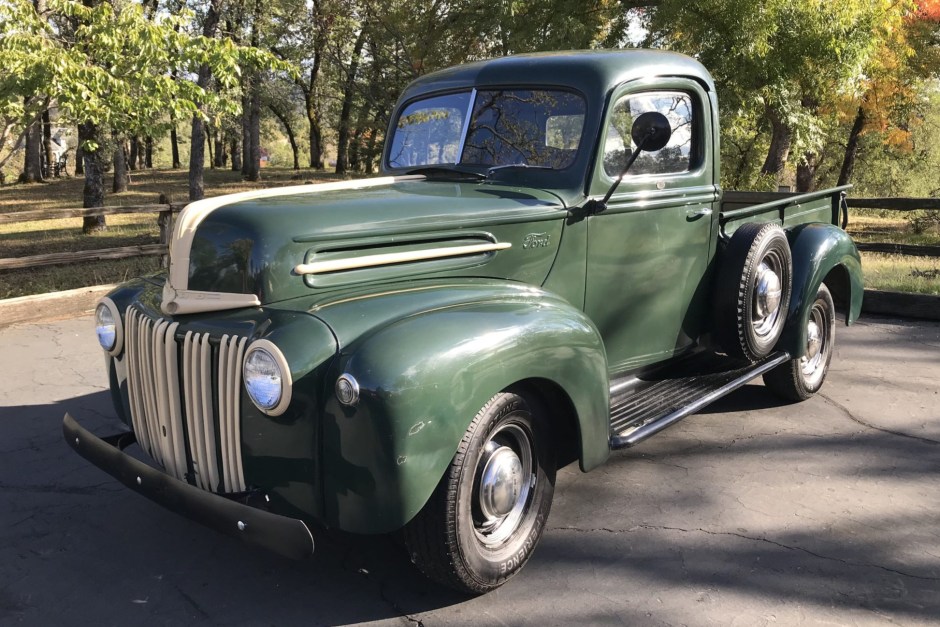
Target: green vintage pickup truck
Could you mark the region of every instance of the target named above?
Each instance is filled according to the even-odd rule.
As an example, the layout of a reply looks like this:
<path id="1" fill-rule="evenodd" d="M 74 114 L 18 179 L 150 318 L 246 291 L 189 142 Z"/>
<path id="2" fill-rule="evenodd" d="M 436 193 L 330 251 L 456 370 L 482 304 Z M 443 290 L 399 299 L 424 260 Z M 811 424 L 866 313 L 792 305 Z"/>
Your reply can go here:
<path id="1" fill-rule="evenodd" d="M 245 193 L 193 202 L 179 215 L 169 247 L 169 272 L 125 283 L 101 300 L 95 316 L 115 409 L 130 431 L 99 439 L 65 415 L 64 434 L 76 451 L 135 491 L 200 522 L 292 557 L 311 555 L 318 530 L 335 529 L 361 534 L 400 532 L 414 564 L 438 582 L 471 593 L 492 591 L 521 569 L 537 544 L 549 514 L 557 469 L 577 460 L 585 473 L 605 463 L 612 451 L 637 444 L 760 375 L 770 391 L 793 401 L 808 398 L 822 386 L 832 354 L 837 307 L 849 324 L 859 315 L 863 291 L 858 250 L 842 228 L 845 187 L 802 195 L 723 192 L 719 185 L 718 109 L 714 83 L 704 67 L 686 56 L 654 51 L 599 51 L 513 56 L 451 68 L 419 78 L 405 90 L 392 116 L 382 161 L 383 177 Z M 146 465 L 121 450 L 135 441 L 154 462 Z"/>

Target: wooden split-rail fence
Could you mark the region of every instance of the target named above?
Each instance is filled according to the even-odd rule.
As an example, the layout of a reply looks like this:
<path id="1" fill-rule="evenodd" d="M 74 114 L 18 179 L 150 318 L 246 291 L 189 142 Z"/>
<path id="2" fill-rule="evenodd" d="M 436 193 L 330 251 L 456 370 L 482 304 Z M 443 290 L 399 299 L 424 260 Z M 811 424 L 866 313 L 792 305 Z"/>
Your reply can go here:
<path id="1" fill-rule="evenodd" d="M 921 210 L 940 211 L 940 198 L 847 198 L 849 208 L 877 209 L 903 212 Z M 916 245 L 892 243 L 856 242 L 857 248 L 861 251 L 905 255 L 911 256 L 940 257 L 940 246 L 932 245 Z"/>
<path id="2" fill-rule="evenodd" d="M 109 215 L 147 213 L 156 213 L 159 232 L 159 243 L 91 250 L 55 252 L 43 254 L 9 258 L 0 258 L 0 271 L 105 260 L 113 260 L 157 255 L 166 256 L 173 222 L 173 215 L 182 210 L 187 203 L 167 203 L 161 194 L 161 202 L 155 204 L 84 208 L 33 210 L 0 214 L 0 225 L 18 223 Z"/>
<path id="3" fill-rule="evenodd" d="M 0 224 L 8 224 L 68 218 L 82 218 L 90 216 L 142 213 L 157 213 L 157 223 L 160 235 L 159 244 L 151 244 L 70 252 L 59 252 L 10 258 L 0 258 L 0 271 L 102 260 L 111 260 L 156 255 L 166 256 L 174 215 L 182 210 L 186 203 L 161 202 L 156 204 L 91 208 L 79 208 L 23 211 L 0 214 Z M 847 198 L 848 206 L 854 208 L 881 209 L 895 211 L 927 210 L 940 211 L 940 198 Z M 940 257 L 940 246 L 931 246 L 885 243 L 858 242 L 857 247 L 863 251 L 917 256 Z"/>

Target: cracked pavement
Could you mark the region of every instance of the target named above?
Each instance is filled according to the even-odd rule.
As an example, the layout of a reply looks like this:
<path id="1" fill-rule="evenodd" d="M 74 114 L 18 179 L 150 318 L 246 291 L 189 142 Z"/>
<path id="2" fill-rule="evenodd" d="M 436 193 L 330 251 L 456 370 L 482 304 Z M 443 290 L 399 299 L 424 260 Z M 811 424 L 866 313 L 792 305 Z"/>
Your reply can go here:
<path id="1" fill-rule="evenodd" d="M 639 625 L 940 625 L 940 342 L 940 324 L 867 317 L 853 328 L 837 327 L 837 347 L 827 383 L 818 396 L 797 406 L 778 403 L 757 381 L 632 450 L 613 453 L 607 465 L 584 475 L 573 465 L 559 472 L 554 504 L 542 542 L 521 574 L 494 593 L 470 600 L 428 583 L 413 569 L 396 539 L 317 534 L 317 555 L 309 561 L 290 562 L 212 532 L 133 494 L 73 453 L 61 438 L 61 418 L 66 409 L 94 432 L 105 435 L 122 427 L 112 416 L 101 355 L 88 317 L 0 329 L 0 625 L 123 625 L 132 624 L 319 625 L 520 625 L 616 624 Z"/>

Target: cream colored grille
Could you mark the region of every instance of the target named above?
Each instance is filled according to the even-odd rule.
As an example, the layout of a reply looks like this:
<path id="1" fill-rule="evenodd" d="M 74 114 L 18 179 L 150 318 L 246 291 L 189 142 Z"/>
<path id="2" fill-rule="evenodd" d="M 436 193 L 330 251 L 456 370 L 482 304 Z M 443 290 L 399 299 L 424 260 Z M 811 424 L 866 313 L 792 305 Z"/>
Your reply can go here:
<path id="1" fill-rule="evenodd" d="M 188 470 L 187 461 L 191 461 L 195 485 L 208 491 L 239 492 L 246 489 L 242 465 L 240 429 L 241 364 L 248 338 L 224 335 L 214 347 L 208 333 L 186 332 L 181 341 L 176 338 L 179 323 L 149 317 L 135 307 L 130 307 L 125 315 L 128 386 L 133 429 L 143 449 L 170 474 L 184 481 Z"/>

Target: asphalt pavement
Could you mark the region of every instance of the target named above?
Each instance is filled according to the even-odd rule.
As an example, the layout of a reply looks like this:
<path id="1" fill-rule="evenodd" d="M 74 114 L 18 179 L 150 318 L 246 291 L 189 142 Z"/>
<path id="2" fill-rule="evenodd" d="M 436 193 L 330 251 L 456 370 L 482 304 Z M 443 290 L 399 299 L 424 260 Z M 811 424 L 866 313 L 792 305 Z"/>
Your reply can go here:
<path id="1" fill-rule="evenodd" d="M 468 599 L 437 587 L 418 575 L 394 537 L 319 536 L 316 557 L 300 562 L 287 561 L 194 524 L 129 491 L 72 452 L 61 437 L 61 419 L 66 410 L 99 435 L 121 429 L 111 410 L 102 359 L 89 316 L 52 323 L 19 325 L 0 330 L 0 625 L 331 625 L 364 623 L 386 625 L 884 625 L 940 625 L 940 323 L 867 318 L 851 328 L 840 327 L 830 376 L 820 395 L 800 405 L 781 404 L 757 381 L 632 450 L 615 453 L 606 465 L 585 475 L 572 465 L 558 475 L 554 504 L 544 537 L 524 571 L 494 594 Z"/>

